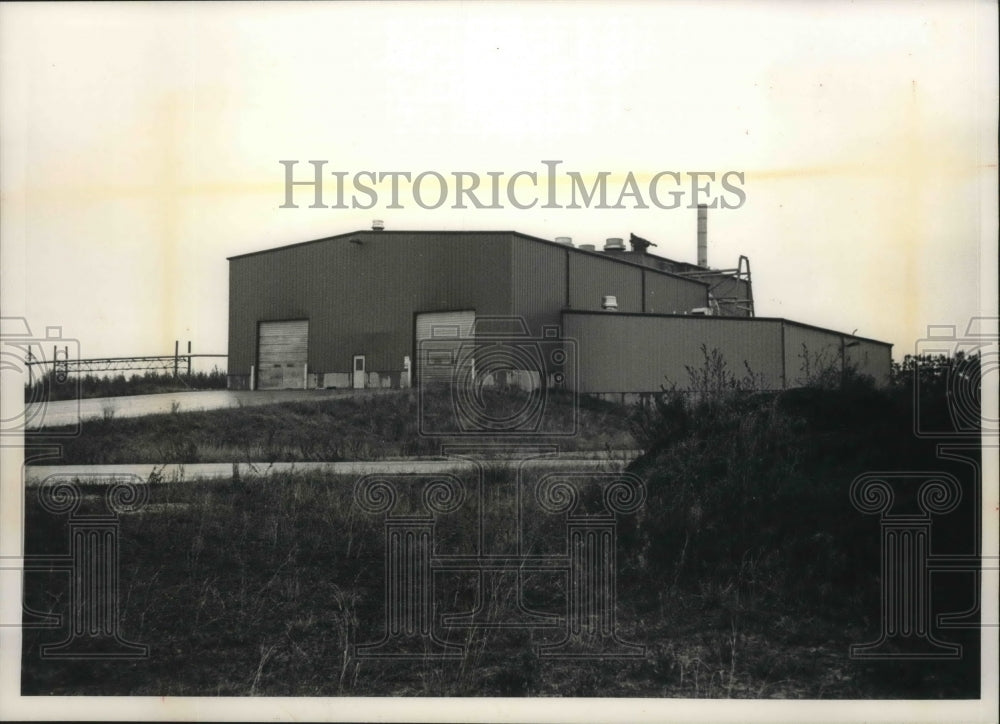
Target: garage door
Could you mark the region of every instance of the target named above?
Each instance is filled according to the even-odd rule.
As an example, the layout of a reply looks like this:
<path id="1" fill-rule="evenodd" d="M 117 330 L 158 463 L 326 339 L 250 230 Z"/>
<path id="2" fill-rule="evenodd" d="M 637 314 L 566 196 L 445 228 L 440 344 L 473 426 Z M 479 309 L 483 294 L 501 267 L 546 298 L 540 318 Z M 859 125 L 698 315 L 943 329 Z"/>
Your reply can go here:
<path id="1" fill-rule="evenodd" d="M 468 349 L 475 320 L 475 310 L 427 313 L 418 314 L 416 322 L 417 364 L 417 380 L 419 384 L 435 381 L 451 381 L 462 348 Z"/>
<path id="2" fill-rule="evenodd" d="M 308 320 L 297 320 L 277 322 L 261 322 L 259 326 L 257 388 L 261 390 L 276 389 L 301 389 L 305 387 L 305 376 L 307 357 L 308 335 Z"/>

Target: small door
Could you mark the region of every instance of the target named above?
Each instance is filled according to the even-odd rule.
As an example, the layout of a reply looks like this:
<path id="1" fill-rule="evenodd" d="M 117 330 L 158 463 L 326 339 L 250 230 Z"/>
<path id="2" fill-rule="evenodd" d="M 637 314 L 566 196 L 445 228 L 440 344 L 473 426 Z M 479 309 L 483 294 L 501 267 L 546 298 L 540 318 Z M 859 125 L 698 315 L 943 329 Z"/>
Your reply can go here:
<path id="1" fill-rule="evenodd" d="M 355 355 L 353 358 L 353 389 L 364 389 L 366 385 L 365 356 L 363 355 Z"/>

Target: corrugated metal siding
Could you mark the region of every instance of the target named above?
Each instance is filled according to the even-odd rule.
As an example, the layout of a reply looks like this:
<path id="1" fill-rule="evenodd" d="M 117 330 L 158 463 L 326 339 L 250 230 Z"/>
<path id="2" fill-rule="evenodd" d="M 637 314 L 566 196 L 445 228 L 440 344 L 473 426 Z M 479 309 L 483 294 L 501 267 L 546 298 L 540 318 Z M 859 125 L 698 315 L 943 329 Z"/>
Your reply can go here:
<path id="1" fill-rule="evenodd" d="M 891 345 L 829 330 L 819 329 L 785 321 L 785 356 L 790 386 L 802 385 L 815 378 L 825 369 L 839 373 L 843 369 L 844 359 L 849 364 L 856 365 L 858 372 L 872 377 L 880 385 L 888 384 L 891 362 Z"/>
<path id="2" fill-rule="evenodd" d="M 717 348 L 727 363 L 727 369 L 740 379 L 746 374 L 745 361 L 766 389 L 781 389 L 782 382 L 781 322 L 777 320 L 745 320 L 708 317 L 663 317 L 609 313 L 597 314 L 565 313 L 562 320 L 566 336 L 576 342 L 579 357 L 576 377 L 581 393 L 615 393 L 655 392 L 674 382 L 682 389 L 691 385 L 687 367 L 702 369 L 705 358 L 700 347 L 704 344 L 709 352 Z"/>
<path id="3" fill-rule="evenodd" d="M 510 314 L 510 238 L 510 233 L 419 233 L 385 231 L 353 234 L 230 260 L 230 291 L 229 374 L 247 374 L 254 361 L 257 321 L 303 318 L 310 321 L 309 369 L 314 373 L 351 372 L 352 356 L 364 353 L 370 372 L 401 371 L 404 356 L 413 356 L 414 313 L 465 308 L 486 315 Z"/>
<path id="4" fill-rule="evenodd" d="M 560 312 L 566 305 L 566 274 L 567 254 L 573 254 L 566 248 L 543 244 L 528 239 L 515 237 L 512 242 L 512 253 L 511 276 L 513 313 L 524 320 L 530 333 L 537 337 L 541 335 L 543 325 L 560 324 Z"/>
<path id="5" fill-rule="evenodd" d="M 249 380 L 250 367 L 254 362 L 255 355 L 254 344 L 255 325 L 247 320 L 244 306 L 240 304 L 241 291 L 249 285 L 243 279 L 247 269 L 239 260 L 230 260 L 229 265 L 229 290 L 227 356 L 227 374 L 231 385 L 239 386 L 243 379 Z"/>
<path id="6" fill-rule="evenodd" d="M 846 348 L 846 355 L 848 364 L 855 366 L 858 372 L 872 377 L 879 386 L 886 386 L 889 382 L 891 363 L 891 345 L 864 340 L 849 340 L 848 344 L 856 343 Z"/>
<path id="7" fill-rule="evenodd" d="M 541 324 L 559 324 L 559 312 L 565 308 L 600 310 L 603 295 L 616 295 L 620 311 L 633 312 L 679 313 L 707 305 L 707 287 L 703 284 L 663 274 L 655 270 L 617 263 L 603 258 L 581 253 L 570 248 L 541 244 L 528 239 L 514 238 L 512 261 L 512 283 L 514 311 L 526 319 L 533 334 L 539 335 Z M 567 268 L 571 276 L 569 288 L 566 283 Z M 644 311 L 642 295 L 644 287 L 646 300 Z"/>
<path id="8" fill-rule="evenodd" d="M 800 326 L 795 324 L 785 323 L 785 361 L 789 386 L 803 385 L 816 378 L 825 369 L 841 370 L 841 341 L 845 336 L 834 332 Z"/>
<path id="9" fill-rule="evenodd" d="M 602 298 L 607 295 L 616 296 L 619 310 L 623 312 L 642 312 L 641 281 L 642 268 L 591 255 L 570 252 L 569 259 L 569 305 L 572 309 L 601 311 Z"/>
<path id="10" fill-rule="evenodd" d="M 699 307 L 704 307 L 708 305 L 706 286 L 682 279 L 644 270 L 646 299 L 645 312 L 653 314 L 680 314 Z"/>

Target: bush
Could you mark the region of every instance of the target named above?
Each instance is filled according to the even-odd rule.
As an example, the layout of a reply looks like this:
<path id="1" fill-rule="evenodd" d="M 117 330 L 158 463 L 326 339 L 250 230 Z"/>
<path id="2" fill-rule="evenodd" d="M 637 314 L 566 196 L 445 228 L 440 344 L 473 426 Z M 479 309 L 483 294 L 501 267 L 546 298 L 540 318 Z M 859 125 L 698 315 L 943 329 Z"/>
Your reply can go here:
<path id="1" fill-rule="evenodd" d="M 638 531 L 647 573 L 661 583 L 660 590 L 727 591 L 735 597 L 751 593 L 797 605 L 822 601 L 836 607 L 877 591 L 878 522 L 852 508 L 848 488 L 855 476 L 868 471 L 916 469 L 935 460 L 934 446 L 913 437 L 908 396 L 896 386 L 881 390 L 851 367 L 813 368 L 809 386 L 774 393 L 757 390 L 752 373 L 740 378 L 730 373 L 718 353 L 704 349 L 703 368 L 689 369 L 691 393 L 667 387 L 651 405 L 635 408 L 631 418 L 632 431 L 645 452 L 630 468 L 646 477 L 650 496 Z M 922 390 L 929 400 L 941 395 L 941 384 Z M 935 369 L 929 376 L 936 381 L 941 377 Z"/>

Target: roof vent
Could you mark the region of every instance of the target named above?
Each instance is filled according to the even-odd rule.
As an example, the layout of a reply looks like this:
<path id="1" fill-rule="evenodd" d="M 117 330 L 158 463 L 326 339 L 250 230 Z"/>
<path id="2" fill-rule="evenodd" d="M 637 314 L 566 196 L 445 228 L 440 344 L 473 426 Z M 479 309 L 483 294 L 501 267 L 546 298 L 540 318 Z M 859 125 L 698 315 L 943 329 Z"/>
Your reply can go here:
<path id="1" fill-rule="evenodd" d="M 373 231 L 384 231 L 384 224 L 383 220 L 377 219 L 372 221 L 372 227 L 371 227 Z"/>
<path id="2" fill-rule="evenodd" d="M 708 206 L 700 203 L 697 207 L 697 263 L 699 267 L 708 268 L 707 251 L 707 214 Z"/>
<path id="3" fill-rule="evenodd" d="M 625 251 L 624 239 L 615 237 L 616 238 L 607 238 L 605 242 L 604 249 L 605 251 L 609 251 L 613 250 L 618 251 Z"/>
<path id="4" fill-rule="evenodd" d="M 618 311 L 618 305 L 616 296 L 612 295 L 606 295 L 602 297 L 602 309 L 608 311 Z"/>
<path id="5" fill-rule="evenodd" d="M 582 244 L 577 247 L 578 248 L 587 251 L 596 251 L 596 246 L 593 244 Z"/>
<path id="6" fill-rule="evenodd" d="M 572 246 L 572 237 L 564 236 L 560 236 L 555 238 L 555 242 L 564 245 Z"/>

